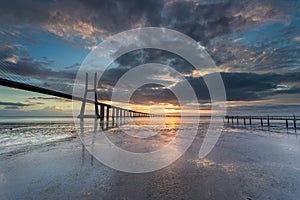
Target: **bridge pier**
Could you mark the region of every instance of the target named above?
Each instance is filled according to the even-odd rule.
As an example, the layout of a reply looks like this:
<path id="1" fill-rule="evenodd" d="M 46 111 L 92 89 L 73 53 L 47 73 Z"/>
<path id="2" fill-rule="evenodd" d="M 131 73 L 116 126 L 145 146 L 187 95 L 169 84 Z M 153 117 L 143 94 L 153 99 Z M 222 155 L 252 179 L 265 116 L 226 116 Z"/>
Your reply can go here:
<path id="1" fill-rule="evenodd" d="M 94 94 L 94 98 L 95 114 L 96 118 L 100 117 L 99 116 L 98 104 L 97 91 L 96 92 L 97 86 L 97 71 L 94 75 L 94 86 L 93 90 Z M 88 76 L 88 74 L 85 75 Z M 87 83 L 86 84 L 87 86 Z"/>
<path id="2" fill-rule="evenodd" d="M 271 120 L 282 121 L 284 126 L 288 129 L 289 127 L 289 121 L 292 121 L 293 127 L 295 130 L 296 132 L 297 128 L 297 120 L 300 120 L 295 115 L 291 116 L 272 116 L 266 115 L 268 116 L 225 116 L 223 121 L 229 125 L 230 124 L 234 125 L 235 120 L 236 120 L 236 124 L 239 125 L 239 119 L 243 119 L 244 123 L 244 125 L 247 125 L 246 121 L 249 120 L 249 125 L 251 126 L 256 124 L 252 124 L 252 120 L 254 120 L 260 122 L 261 127 L 263 127 L 265 126 L 269 128 L 271 127 Z M 264 120 L 266 120 L 265 123 L 264 125 Z"/>
<path id="3" fill-rule="evenodd" d="M 106 106 L 106 119 L 108 122 L 109 118 L 109 106 Z"/>
<path id="4" fill-rule="evenodd" d="M 112 121 L 116 120 L 115 119 L 115 109 L 116 108 L 112 107 Z"/>
<path id="5" fill-rule="evenodd" d="M 104 118 L 104 104 L 100 104 L 100 119 L 103 120 Z"/>
<path id="6" fill-rule="evenodd" d="M 87 98 L 87 93 L 89 92 L 93 92 L 94 94 L 94 102 L 95 114 L 95 118 L 99 118 L 99 111 L 98 107 L 99 105 L 97 95 L 96 88 L 97 90 L 97 73 L 95 73 L 94 78 L 94 85 L 93 83 L 94 88 L 93 89 L 89 89 L 88 86 L 88 73 L 86 73 L 85 85 L 84 94 L 82 101 L 82 103 L 80 113 L 78 117 L 80 118 L 84 118 L 86 116 L 84 115 L 86 103 L 88 101 Z"/>

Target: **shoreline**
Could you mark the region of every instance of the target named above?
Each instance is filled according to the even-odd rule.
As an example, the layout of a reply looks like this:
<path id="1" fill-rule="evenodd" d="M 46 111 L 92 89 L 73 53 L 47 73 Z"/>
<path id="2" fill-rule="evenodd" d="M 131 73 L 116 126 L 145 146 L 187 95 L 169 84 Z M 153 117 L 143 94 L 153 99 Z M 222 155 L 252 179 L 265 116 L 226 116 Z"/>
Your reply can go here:
<path id="1" fill-rule="evenodd" d="M 116 171 L 95 160 L 82 146 L 79 137 L 77 137 L 47 145 L 4 158 L 1 155 L 0 172 L 0 199 L 6 199 L 55 199 L 59 198 L 64 199 L 152 199 L 164 198 L 173 199 L 179 198 L 186 199 L 264 199 L 268 198 L 277 199 L 295 199 L 300 196 L 300 160 L 299 156 L 300 150 L 300 144 L 298 140 L 284 135 L 272 136 L 254 133 L 250 131 L 243 132 L 236 130 L 235 131 L 223 132 L 217 144 L 211 153 L 204 159 L 198 159 L 197 154 L 203 137 L 199 135 L 185 154 L 175 162 L 166 168 L 153 172 L 142 174 L 132 174 Z"/>

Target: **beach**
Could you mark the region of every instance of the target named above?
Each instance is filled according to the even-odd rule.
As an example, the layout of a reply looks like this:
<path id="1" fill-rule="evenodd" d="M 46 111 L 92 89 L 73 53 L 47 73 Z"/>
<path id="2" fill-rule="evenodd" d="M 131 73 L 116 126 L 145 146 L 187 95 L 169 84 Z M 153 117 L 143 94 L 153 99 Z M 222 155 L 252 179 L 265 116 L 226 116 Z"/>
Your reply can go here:
<path id="1" fill-rule="evenodd" d="M 0 200 L 182 200 L 300 200 L 300 0 L 244 1 L 204 0 L 75 0 L 71 1 L 63 0 L 17 1 L 0 0 Z"/>
<path id="2" fill-rule="evenodd" d="M 0 157 L 0 199 L 297 199 L 300 195 L 300 146 L 298 134 L 279 133 L 263 130 L 231 128 L 225 128 L 213 150 L 203 159 L 198 159 L 198 152 L 204 135 L 198 134 L 190 148 L 176 161 L 167 167 L 154 172 L 135 174 L 117 171 L 99 162 L 85 150 L 79 138 L 75 136 L 47 143 L 21 151 L 10 153 L 2 153 Z"/>

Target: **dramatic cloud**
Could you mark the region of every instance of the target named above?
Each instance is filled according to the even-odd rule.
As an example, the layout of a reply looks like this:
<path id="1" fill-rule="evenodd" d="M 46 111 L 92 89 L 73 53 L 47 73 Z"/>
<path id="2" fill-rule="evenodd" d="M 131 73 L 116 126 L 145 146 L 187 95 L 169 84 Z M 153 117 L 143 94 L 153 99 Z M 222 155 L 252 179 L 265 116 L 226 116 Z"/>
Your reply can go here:
<path id="1" fill-rule="evenodd" d="M 71 2 L 67 0 L 51 1 L 16 0 L 16 1 L 2 0 L 0 4 L 0 67 L 1 77 L 52 89 L 71 93 L 75 76 L 82 60 L 73 58 L 80 57 L 78 52 L 72 56 L 66 58 L 62 56 L 56 60 L 47 55 L 41 55 L 49 53 L 60 54 L 54 51 L 65 44 L 68 53 L 75 49 L 93 49 L 97 44 L 113 34 L 139 27 L 165 27 L 179 31 L 191 37 L 205 47 L 207 51 L 216 63 L 222 75 L 227 95 L 229 101 L 253 101 L 277 98 L 287 95 L 299 96 L 300 52 L 300 26 L 299 13 L 300 3 L 296 1 L 257 1 L 215 0 L 211 1 L 201 0 L 182 1 L 178 0 L 131 0 L 127 1 L 117 0 L 75 0 Z M 102 100 L 109 100 L 113 88 L 119 79 L 128 71 L 139 65 L 149 63 L 158 63 L 170 66 L 183 75 L 191 84 L 202 103 L 209 103 L 209 94 L 202 77 L 187 61 L 171 53 L 153 49 L 145 49 L 131 52 L 118 58 L 112 66 L 104 73 L 100 83 L 98 93 Z M 176 104 L 177 100 L 169 89 L 181 85 L 181 81 L 172 73 L 157 70 L 154 76 L 147 78 L 154 81 L 158 79 L 164 79 L 167 86 L 153 85 L 145 85 L 138 89 L 131 100 L 137 104 L 163 102 Z M 13 105 L 2 105 L 12 109 L 23 106 Z M 47 100 L 38 98 L 33 100 Z M 46 60 L 44 56 L 51 58 Z"/>
<path id="2" fill-rule="evenodd" d="M 141 0 L 131 0 L 127 1 L 115 0 L 103 0 L 99 1 L 93 0 L 78 0 L 70 2 L 66 0 L 58 1 L 11 1 L 5 0 L 0 3 L 1 12 L 0 18 L 3 25 L 26 26 L 38 26 L 65 39 L 74 43 L 86 44 L 89 46 L 94 45 L 102 39 L 112 34 L 122 31 L 137 27 L 152 26 L 162 26 L 171 28 L 180 31 L 205 44 L 212 38 L 235 31 L 242 31 L 247 27 L 264 23 L 270 23 L 277 22 L 288 23 L 290 18 L 278 5 L 253 1 L 227 1 L 217 2 L 209 4 L 204 1 L 171 1 L 155 0 L 151 1 Z"/>
<path id="3" fill-rule="evenodd" d="M 266 74 L 244 73 L 221 73 L 224 83 L 226 91 L 227 96 L 227 100 L 232 101 L 253 101 L 270 99 L 274 96 L 280 94 L 292 94 L 299 95 L 300 89 L 300 73 L 292 73 L 283 75 L 277 74 Z M 157 98 L 157 102 L 162 102 L 167 103 L 171 101 L 172 103 L 176 103 L 177 101 L 173 94 L 170 90 L 160 86 L 154 85 L 148 85 L 140 88 L 137 92 L 135 98 L 142 100 L 140 101 L 135 100 L 140 104 L 146 104 L 150 102 Z M 189 77 L 188 80 L 196 93 L 200 102 L 205 103 L 210 102 L 209 92 L 205 83 L 203 77 Z M 175 87 L 180 87 L 180 81 Z M 290 88 L 290 84 L 292 87 Z"/>
<path id="4" fill-rule="evenodd" d="M 0 21 L 3 26 L 10 25 L 20 28 L 20 26 L 38 26 L 74 44 L 80 44 L 92 48 L 92 46 L 97 44 L 103 38 L 115 33 L 136 27 L 151 25 L 159 25 L 161 19 L 159 14 L 163 8 L 164 4 L 162 0 L 156 0 L 150 1 L 142 0 L 131 0 L 127 1 L 113 0 L 103 0 L 99 1 L 91 0 L 80 1 L 82 0 L 73 1 L 63 0 L 58 2 L 54 1 L 26 1 L 18 0 L 13 2 L 11 1 L 5 0 L 0 3 L 1 12 L 0 15 Z"/>

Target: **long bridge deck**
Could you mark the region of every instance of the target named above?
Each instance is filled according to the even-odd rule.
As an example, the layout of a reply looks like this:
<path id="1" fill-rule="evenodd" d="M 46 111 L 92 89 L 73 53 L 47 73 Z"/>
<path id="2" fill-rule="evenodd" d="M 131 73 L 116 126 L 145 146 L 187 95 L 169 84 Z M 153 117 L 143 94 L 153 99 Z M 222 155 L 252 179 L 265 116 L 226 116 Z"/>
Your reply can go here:
<path id="1" fill-rule="evenodd" d="M 58 91 L 53 90 L 35 86 L 6 79 L 0 78 L 0 85 L 13 88 L 39 93 L 72 100 L 76 100 L 81 101 L 83 102 L 81 112 L 78 116 L 78 117 L 85 118 L 91 118 L 89 117 L 104 119 L 104 117 L 108 118 L 109 116 L 109 109 L 112 108 L 112 117 L 126 117 L 128 116 L 133 117 L 137 117 L 154 116 L 156 115 L 152 114 L 130 110 L 119 107 L 113 106 L 105 103 L 99 102 L 97 98 L 93 100 L 89 99 L 86 98 L 86 93 L 89 92 L 96 92 L 96 87 L 92 90 L 88 90 L 87 85 L 87 80 L 86 83 L 86 89 L 84 98 L 75 96 Z M 95 105 L 95 115 L 84 115 L 85 103 L 90 103 Z M 100 112 L 99 114 L 98 106 L 100 106 Z M 105 106 L 106 108 L 106 114 L 104 111 Z M 95 81 L 96 79 L 96 73 L 95 75 Z M 87 78 L 88 80 L 88 75 Z M 97 96 L 96 94 L 95 97 Z"/>

